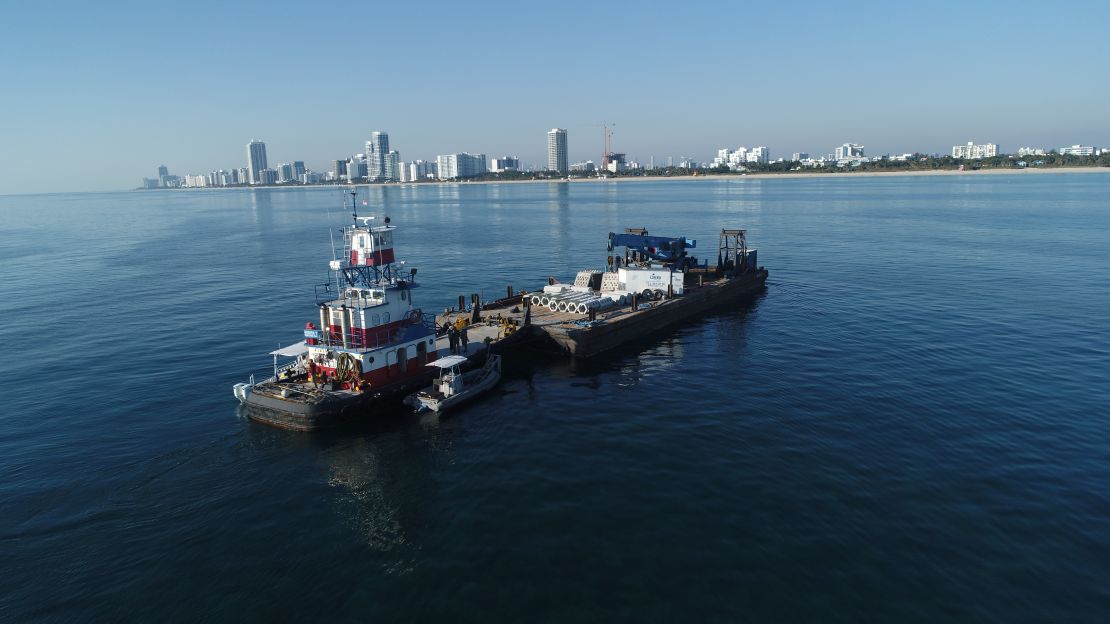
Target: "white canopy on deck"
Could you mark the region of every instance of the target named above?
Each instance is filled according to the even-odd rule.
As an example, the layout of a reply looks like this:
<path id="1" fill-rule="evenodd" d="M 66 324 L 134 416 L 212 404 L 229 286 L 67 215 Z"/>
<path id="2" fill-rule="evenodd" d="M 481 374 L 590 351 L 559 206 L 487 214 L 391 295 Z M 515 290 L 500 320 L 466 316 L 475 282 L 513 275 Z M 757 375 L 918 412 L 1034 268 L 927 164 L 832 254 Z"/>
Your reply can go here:
<path id="1" fill-rule="evenodd" d="M 286 357 L 296 357 L 308 352 L 308 348 L 304 341 L 290 345 L 271 352 L 271 355 Z"/>

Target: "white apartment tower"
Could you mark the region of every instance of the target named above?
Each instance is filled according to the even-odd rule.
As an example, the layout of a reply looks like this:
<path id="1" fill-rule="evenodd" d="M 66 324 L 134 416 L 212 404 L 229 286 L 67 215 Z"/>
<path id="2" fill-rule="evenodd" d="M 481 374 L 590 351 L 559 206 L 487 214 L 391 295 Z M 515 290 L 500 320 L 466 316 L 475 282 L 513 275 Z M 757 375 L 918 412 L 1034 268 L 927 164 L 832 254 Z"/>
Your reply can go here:
<path id="1" fill-rule="evenodd" d="M 258 184 L 260 180 L 259 172 L 268 168 L 265 143 L 260 141 L 252 140 L 246 145 L 247 155 L 247 168 L 249 176 L 248 182 L 251 184 Z"/>
<path id="2" fill-rule="evenodd" d="M 547 170 L 563 173 L 568 171 L 567 131 L 564 129 L 555 128 L 547 132 L 548 152 L 548 157 Z"/>
<path id="3" fill-rule="evenodd" d="M 835 153 L 836 160 L 850 160 L 854 158 L 860 158 L 864 157 L 864 146 L 850 143 L 846 143 L 841 146 L 836 148 Z"/>
<path id="4" fill-rule="evenodd" d="M 387 133 L 379 131 L 375 131 L 371 133 L 371 139 L 365 143 L 365 151 L 367 163 L 367 177 L 369 181 L 383 181 L 388 179 L 387 174 L 387 161 L 390 150 L 389 145 L 389 138 Z"/>
<path id="5" fill-rule="evenodd" d="M 479 176 L 487 172 L 487 163 L 485 154 L 457 153 L 437 156 L 437 178 L 444 180 Z"/>

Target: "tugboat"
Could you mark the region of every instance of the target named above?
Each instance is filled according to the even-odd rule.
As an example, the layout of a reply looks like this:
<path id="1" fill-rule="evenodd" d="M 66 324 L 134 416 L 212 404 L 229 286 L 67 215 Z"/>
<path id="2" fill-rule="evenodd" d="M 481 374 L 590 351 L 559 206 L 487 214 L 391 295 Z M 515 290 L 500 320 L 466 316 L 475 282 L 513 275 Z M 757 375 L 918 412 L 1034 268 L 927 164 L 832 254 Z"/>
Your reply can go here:
<path id="1" fill-rule="evenodd" d="M 319 325 L 307 322 L 302 342 L 271 352 L 274 359 L 273 376 L 261 382 L 250 381 L 234 385 L 233 391 L 248 419 L 286 429 L 313 432 L 352 418 L 369 416 L 372 411 L 400 405 L 401 399 L 432 380 L 435 372 L 426 365 L 437 358 L 434 315 L 425 315 L 413 303 L 417 269 L 402 273 L 404 262 L 396 262 L 393 239 L 396 228 L 386 216 L 381 225 L 374 225 L 375 217 L 358 217 L 355 192 L 350 192 L 353 224 L 343 228 L 343 254 L 336 259 L 333 241 L 333 258 L 329 264 L 329 282 L 316 287 Z M 279 358 L 285 358 L 287 363 L 279 367 Z"/>

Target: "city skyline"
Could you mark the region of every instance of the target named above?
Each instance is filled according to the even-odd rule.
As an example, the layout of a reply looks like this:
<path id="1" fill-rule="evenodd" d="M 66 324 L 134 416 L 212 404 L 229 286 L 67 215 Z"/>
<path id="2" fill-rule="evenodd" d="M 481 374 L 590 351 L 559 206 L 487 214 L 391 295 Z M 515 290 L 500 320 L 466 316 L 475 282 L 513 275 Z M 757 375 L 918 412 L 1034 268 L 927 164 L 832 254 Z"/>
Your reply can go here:
<path id="1" fill-rule="evenodd" d="M 403 160 L 398 151 L 389 149 L 388 132 L 372 131 L 363 153 L 353 154 L 345 159 L 333 159 L 325 170 L 313 170 L 301 160 L 266 168 L 266 143 L 252 139 L 246 146 L 247 166 L 242 168 L 214 169 L 206 173 L 171 174 L 164 163 L 158 166 L 156 178 L 143 178 L 142 188 L 215 187 L 264 184 L 309 184 L 349 182 L 352 171 L 361 183 L 454 180 L 507 171 L 550 173 L 583 173 L 608 169 L 610 173 L 656 168 L 654 154 L 644 163 L 621 152 L 608 152 L 603 160 L 609 161 L 606 168 L 590 160 L 570 164 L 567 158 L 567 134 L 565 129 L 553 128 L 547 132 L 547 161 L 538 165 L 530 162 L 523 166 L 518 158 L 507 156 L 487 160 L 485 153 L 472 154 L 468 152 L 436 155 L 435 160 L 413 159 Z M 790 156 L 773 154 L 768 146 L 721 147 L 710 161 L 682 156 L 677 164 L 681 168 L 702 170 L 722 167 L 741 172 L 748 171 L 749 164 L 764 165 L 794 161 L 801 168 L 844 167 L 879 161 L 906 161 L 917 156 L 944 157 L 943 153 L 929 153 L 918 150 L 900 153 L 866 154 L 864 145 L 844 142 L 828 153 L 793 152 Z M 1076 144 L 1055 148 L 1023 145 L 1015 150 L 999 151 L 997 144 L 969 142 L 951 147 L 951 158 L 970 161 L 1001 156 L 1018 157 L 1053 153 L 1077 156 L 1099 156 L 1110 151 L 1110 147 Z M 673 156 L 667 156 L 665 168 L 674 165 Z"/>
<path id="2" fill-rule="evenodd" d="M 987 5 L 936 3 L 924 8 L 868 4 L 845 8 L 816 3 L 784 6 L 698 6 L 681 8 L 690 33 L 676 33 L 667 11 L 571 3 L 555 17 L 535 6 L 477 12 L 450 5 L 413 17 L 400 7 L 351 7 L 350 21 L 382 23 L 380 47 L 419 56 L 435 46 L 473 41 L 472 58 L 487 58 L 465 71 L 422 71 L 402 63 L 376 63 L 373 81 L 352 79 L 349 64 L 300 52 L 334 38 L 333 26 L 304 21 L 293 5 L 233 6 L 217 12 L 75 6 L 60 16 L 30 5 L 14 5 L 0 29 L 0 49 L 19 62 L 0 68 L 6 114 L 0 121 L 0 193 L 124 189 L 162 162 L 178 173 L 244 165 L 236 157 L 249 137 L 267 137 L 270 163 L 306 162 L 312 170 L 327 171 L 333 159 L 362 151 L 368 128 L 388 128 L 404 162 L 449 153 L 515 154 L 522 162 L 546 163 L 546 146 L 538 134 L 556 125 L 569 131 L 568 162 L 600 161 L 602 123 L 613 120 L 613 150 L 647 161 L 651 156 L 709 160 L 723 146 L 770 145 L 775 158 L 795 152 L 819 153 L 848 141 L 868 146 L 868 153 L 946 152 L 970 139 L 989 140 L 1008 152 L 1021 146 L 1110 145 L 1110 119 L 1102 112 L 1110 96 L 1098 55 L 1085 49 L 1106 39 L 1100 25 L 1110 22 L 1110 8 L 1091 1 L 1058 6 L 1011 2 Z M 541 61 L 536 43 L 547 37 L 555 21 L 574 33 L 560 62 Z M 63 175 L 38 164 L 52 160 L 62 144 L 73 167 Z M 242 32 L 263 33 L 273 60 L 236 61 L 255 57 L 258 42 Z M 970 45 L 990 32 L 994 45 Z M 290 39 L 299 42 L 296 54 L 282 48 Z M 441 107 L 447 94 L 454 98 L 449 112 Z M 607 53 L 601 57 L 595 42 L 605 40 Z"/>

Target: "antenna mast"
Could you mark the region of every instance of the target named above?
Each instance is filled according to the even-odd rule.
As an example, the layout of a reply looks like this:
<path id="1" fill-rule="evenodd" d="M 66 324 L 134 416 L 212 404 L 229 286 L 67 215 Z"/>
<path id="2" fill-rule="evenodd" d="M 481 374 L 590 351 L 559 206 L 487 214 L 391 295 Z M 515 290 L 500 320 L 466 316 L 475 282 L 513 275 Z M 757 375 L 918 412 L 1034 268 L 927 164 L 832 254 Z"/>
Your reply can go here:
<path id="1" fill-rule="evenodd" d="M 609 166 L 609 161 L 611 153 L 611 145 L 612 133 L 610 129 L 610 125 L 603 123 L 603 152 L 601 160 L 601 169 L 608 172 Z M 616 124 L 612 124 L 614 127 Z"/>

